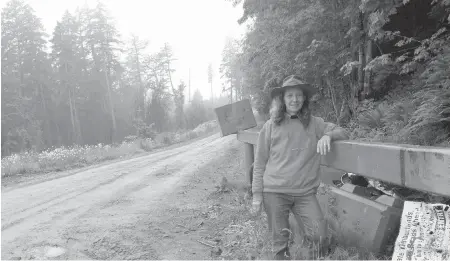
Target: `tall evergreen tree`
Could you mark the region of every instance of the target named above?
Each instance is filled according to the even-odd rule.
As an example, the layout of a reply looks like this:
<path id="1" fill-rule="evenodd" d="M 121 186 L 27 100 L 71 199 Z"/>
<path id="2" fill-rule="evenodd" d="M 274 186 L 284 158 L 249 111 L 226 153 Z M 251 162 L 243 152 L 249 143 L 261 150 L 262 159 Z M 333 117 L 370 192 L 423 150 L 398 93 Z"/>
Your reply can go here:
<path id="1" fill-rule="evenodd" d="M 71 129 L 70 136 L 66 138 L 70 144 L 74 143 L 79 144 L 83 144 L 79 114 L 79 107 L 81 107 L 79 97 L 80 95 L 81 81 L 83 74 L 81 55 L 80 41 L 77 34 L 80 30 L 80 25 L 76 18 L 66 11 L 62 18 L 61 22 L 57 23 L 51 40 L 52 46 L 52 51 L 51 55 L 53 60 L 53 64 L 56 72 L 55 77 L 57 81 L 57 89 L 55 102 L 61 117 L 61 123 L 65 123 L 64 119 L 68 112 Z M 61 124 L 60 129 L 67 125 Z"/>
<path id="2" fill-rule="evenodd" d="M 1 37 L 2 55 L 2 152 L 6 154 L 27 149 L 39 149 L 52 144 L 50 122 L 48 114 L 49 87 L 51 76 L 46 49 L 45 33 L 40 19 L 34 14 L 34 10 L 22 0 L 11 0 L 2 11 L 1 19 L 2 31 Z"/>

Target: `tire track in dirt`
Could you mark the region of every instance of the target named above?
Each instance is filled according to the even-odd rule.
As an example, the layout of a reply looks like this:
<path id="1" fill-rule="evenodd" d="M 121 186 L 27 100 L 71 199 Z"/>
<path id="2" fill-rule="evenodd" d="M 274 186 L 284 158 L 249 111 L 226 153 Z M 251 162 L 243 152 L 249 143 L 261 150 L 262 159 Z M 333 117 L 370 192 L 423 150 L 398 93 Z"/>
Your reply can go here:
<path id="1" fill-rule="evenodd" d="M 18 225 L 27 219 L 36 215 L 40 214 L 44 212 L 48 209 L 55 206 L 59 205 L 67 201 L 75 198 L 83 194 L 85 194 L 95 190 L 102 186 L 110 184 L 130 173 L 122 173 L 111 179 L 101 183 L 94 187 L 85 191 L 79 192 L 74 192 L 70 193 L 64 197 L 58 196 L 51 199 L 38 204 L 32 207 L 19 211 L 11 214 L 14 215 L 21 213 L 22 214 L 25 212 L 32 212 L 21 218 L 15 220 L 2 226 L 1 231 L 3 231 L 12 227 Z M 35 208 L 38 211 L 34 211 Z M 1 222 L 4 224 L 4 221 Z"/>
<path id="2" fill-rule="evenodd" d="M 2 229 L 2 258 L 8 253 L 17 252 L 19 246 L 35 245 L 38 240 L 48 242 L 57 240 L 61 245 L 64 240 L 59 237 L 60 231 L 64 231 L 71 227 L 88 226 L 95 230 L 100 230 L 94 226 L 99 225 L 103 230 L 114 229 L 110 224 L 122 222 L 124 226 L 132 225 L 135 220 L 151 213 L 151 204 L 157 202 L 157 198 L 174 189 L 174 187 L 183 177 L 191 175 L 195 168 L 207 163 L 207 155 L 219 150 L 226 142 L 226 138 L 218 139 L 216 135 L 183 147 L 143 157 L 92 169 L 59 179 L 38 184 L 2 193 L 2 221 L 4 225 Z M 26 235 L 33 235 L 33 240 L 29 243 Z M 127 216 L 127 221 L 122 221 L 119 216 Z M 108 180 L 101 180 L 107 174 Z M 29 206 L 30 201 L 35 204 Z"/>
<path id="3" fill-rule="evenodd" d="M 119 179 L 129 174 L 125 172 L 118 175 L 113 178 L 101 183 L 94 187 L 90 189 L 81 192 L 75 191 L 69 193 L 62 197 L 59 195 L 48 200 L 39 203 L 28 208 L 22 209 L 18 211 L 11 213 L 11 215 L 15 215 L 21 213 L 27 212 L 28 211 L 32 212 L 32 213 L 25 217 L 26 218 L 41 212 L 44 210 L 48 209 L 50 207 L 55 206 L 62 203 L 63 202 L 76 197 L 82 194 L 87 193 L 98 188 L 98 187 L 107 185 L 112 183 L 118 179 Z M 12 226 L 11 224 L 6 224 L 8 225 L 2 225 L 2 231 Z M 33 212 L 34 208 L 35 209 L 40 209 L 36 212 Z M 3 219 L 2 222 L 4 222 Z"/>
<path id="4" fill-rule="evenodd" d="M 66 198 L 61 199 L 61 193 L 58 195 L 49 199 L 45 200 L 28 207 L 29 201 L 26 208 L 22 209 L 16 209 L 21 202 L 16 201 L 17 198 L 24 198 L 22 193 L 16 197 L 12 197 L 7 199 L 3 198 L 2 201 L 2 212 L 8 212 L 7 205 L 10 202 L 14 202 L 14 208 L 16 210 L 9 215 L 14 215 L 18 213 L 24 212 L 33 208 L 37 208 L 54 201 L 62 201 L 67 200 L 82 194 L 91 192 L 99 187 L 107 185 L 131 173 L 131 171 L 126 171 L 114 176 L 116 173 L 109 173 L 109 176 L 102 173 L 103 177 L 109 178 L 113 176 L 111 179 L 100 183 L 80 193 L 78 187 L 73 188 L 69 191 L 65 191 L 66 195 Z M 129 164 L 136 163 L 138 165 L 132 165 L 132 168 L 137 170 L 148 167 L 156 162 L 168 159 L 186 152 L 188 149 L 184 147 L 180 147 L 168 152 L 164 151 L 156 154 L 149 155 L 145 157 L 136 159 L 131 159 L 124 162 L 120 162 L 106 166 L 88 170 L 84 172 L 78 172 L 70 176 L 87 174 L 85 172 L 108 172 L 112 169 L 117 169 L 130 168 Z M 46 187 L 46 184 L 42 183 L 27 187 L 32 190 L 34 186 L 42 186 Z M 85 177 L 81 177 L 77 182 L 84 182 Z M 50 191 L 49 194 L 55 194 L 54 191 Z M 96 175 L 96 173 L 89 173 L 92 175 Z M 37 201 L 41 199 L 36 196 Z M 49 206 L 53 206 L 56 204 L 49 204 Z M 204 145 L 204 142 L 203 142 L 198 145 Z M 55 179 L 46 182 L 56 181 Z M 43 190 L 38 190 L 37 193 L 39 193 Z M 2 217 L 2 222 L 6 222 L 3 219 Z M 72 185 L 78 185 L 77 183 Z M 45 197 L 47 195 L 41 195 Z"/>
<path id="5" fill-rule="evenodd" d="M 241 143 L 235 140 L 217 152 L 207 153 L 207 157 L 203 158 L 206 163 L 195 170 L 193 175 L 186 175 L 190 178 L 184 180 L 177 190 L 164 194 L 164 198 L 157 206 L 152 208 L 153 213 L 140 219 L 134 224 L 136 232 L 146 236 L 157 254 L 158 260 L 211 260 L 210 247 L 203 245 L 198 241 L 213 243 L 208 237 L 223 229 L 218 223 L 223 218 L 209 216 L 210 207 L 214 205 L 214 200 L 208 198 L 217 193 L 215 186 L 223 176 L 236 175 L 239 182 L 245 183 L 242 171 L 242 158 Z M 136 193 L 136 197 L 145 197 L 140 193 Z M 220 216 L 227 214 L 222 212 Z"/>
<path id="6" fill-rule="evenodd" d="M 24 221 L 31 217 L 35 216 L 42 213 L 46 211 L 50 208 L 60 205 L 88 193 L 94 192 L 102 187 L 109 185 L 115 186 L 113 183 L 124 177 L 131 175 L 138 176 L 133 180 L 137 180 L 134 183 L 127 180 L 127 182 L 123 189 L 121 189 L 115 193 L 115 198 L 119 198 L 125 194 L 120 191 L 132 191 L 136 186 L 137 181 L 143 188 L 146 187 L 141 185 L 146 183 L 145 180 L 141 180 L 142 177 L 145 177 L 146 173 L 141 172 L 128 172 L 128 171 L 119 174 L 113 178 L 95 185 L 88 189 L 80 192 L 76 191 L 64 196 L 59 195 L 48 201 L 50 204 L 43 206 L 45 203 L 33 208 L 34 209 L 27 208 L 23 210 L 13 213 L 13 215 L 21 214 L 25 216 L 6 224 L 2 226 L 2 234 L 7 229 L 20 224 Z M 134 169 L 141 169 L 148 165 L 153 164 L 151 172 L 156 171 L 163 168 L 163 166 L 167 159 L 171 161 L 175 159 L 180 156 L 183 152 L 177 152 L 169 155 L 165 155 L 162 157 L 157 157 L 156 159 L 152 159 L 151 163 L 138 164 L 133 166 Z M 182 155 L 182 157 L 188 156 L 190 155 Z M 99 205 L 103 204 L 103 202 L 100 202 Z M 143 175 L 136 175 L 141 174 Z"/>
<path id="7" fill-rule="evenodd" d="M 109 198 L 109 202 L 120 200 L 126 196 L 130 196 L 132 198 L 131 202 L 137 203 L 136 197 L 142 197 L 148 200 L 148 191 L 141 192 L 144 188 L 153 189 L 152 193 L 157 199 L 157 196 L 172 190 L 177 183 L 181 182 L 183 177 L 188 177 L 198 169 L 209 162 L 209 158 L 202 155 L 206 156 L 217 150 L 216 143 L 220 144 L 224 141 L 218 140 L 210 142 L 202 143 L 202 147 L 191 150 L 185 154 L 164 161 L 158 162 L 159 167 L 153 167 L 153 170 L 150 175 L 145 175 L 140 179 L 133 183 L 130 183 L 115 193 L 114 197 Z M 104 202 L 100 202 L 92 207 L 93 211 L 97 207 L 104 204 Z M 192 160 L 192 156 L 197 159 Z"/>

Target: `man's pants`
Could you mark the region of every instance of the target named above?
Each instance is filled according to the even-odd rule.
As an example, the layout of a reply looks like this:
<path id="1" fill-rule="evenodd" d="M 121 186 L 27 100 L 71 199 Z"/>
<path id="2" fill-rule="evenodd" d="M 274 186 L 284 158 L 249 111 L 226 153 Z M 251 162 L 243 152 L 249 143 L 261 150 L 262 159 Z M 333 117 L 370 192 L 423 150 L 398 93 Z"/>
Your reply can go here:
<path id="1" fill-rule="evenodd" d="M 313 245 L 323 251 L 326 234 L 326 226 L 323 214 L 315 194 L 303 196 L 293 196 L 286 194 L 279 193 L 263 192 L 263 200 L 264 208 L 268 218 L 268 222 L 269 230 L 272 235 L 273 242 L 272 251 L 274 259 L 290 259 L 290 255 L 288 246 L 289 236 L 292 230 L 289 226 L 289 214 L 291 210 L 299 226 L 304 228 L 305 242 L 309 243 L 311 248 Z"/>

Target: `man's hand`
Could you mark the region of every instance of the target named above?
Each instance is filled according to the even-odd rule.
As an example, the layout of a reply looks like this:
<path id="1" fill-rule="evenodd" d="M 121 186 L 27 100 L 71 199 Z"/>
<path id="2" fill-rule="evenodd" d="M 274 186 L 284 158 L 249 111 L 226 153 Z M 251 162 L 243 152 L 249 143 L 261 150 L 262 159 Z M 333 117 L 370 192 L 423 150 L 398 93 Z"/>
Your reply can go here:
<path id="1" fill-rule="evenodd" d="M 254 199 L 252 203 L 252 206 L 250 211 L 253 216 L 256 216 L 260 215 L 261 211 L 262 202 L 260 200 L 256 200 Z"/>
<path id="2" fill-rule="evenodd" d="M 330 136 L 326 135 L 325 135 L 318 141 L 317 146 L 317 153 L 319 153 L 322 155 L 326 155 L 326 153 L 330 151 L 331 147 L 331 140 Z"/>

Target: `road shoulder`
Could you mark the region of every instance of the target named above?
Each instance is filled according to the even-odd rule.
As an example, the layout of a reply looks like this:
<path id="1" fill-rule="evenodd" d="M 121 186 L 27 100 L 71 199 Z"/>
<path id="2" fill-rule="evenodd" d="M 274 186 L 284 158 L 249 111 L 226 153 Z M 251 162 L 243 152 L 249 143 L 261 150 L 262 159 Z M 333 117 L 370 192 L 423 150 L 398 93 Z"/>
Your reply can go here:
<path id="1" fill-rule="evenodd" d="M 215 135 L 219 135 L 216 133 L 209 133 L 211 134 L 206 134 L 194 139 L 173 144 L 155 149 L 151 151 L 141 153 L 132 155 L 128 155 L 118 158 L 104 161 L 90 165 L 82 166 L 78 167 L 80 168 L 62 170 L 62 171 L 43 172 L 37 173 L 30 173 L 18 174 L 1 178 L 1 189 L 5 192 L 13 189 L 20 188 L 36 184 L 43 182 L 66 177 L 72 175 L 88 170 L 104 166 L 115 163 L 132 159 L 136 159 L 158 153 L 162 151 L 169 150 L 189 145 L 200 141 L 210 136 Z"/>
<path id="2" fill-rule="evenodd" d="M 153 227 L 151 234 L 155 236 L 153 249 L 156 249 L 158 258 L 164 259 L 254 259 L 262 242 L 251 242 L 251 233 L 259 233 L 263 231 L 253 231 L 251 227 L 256 228 L 258 223 L 263 223 L 249 216 L 248 207 L 250 203 L 245 186 L 245 177 L 243 161 L 243 148 L 240 142 L 235 140 L 230 147 L 218 153 L 213 161 L 201 168 L 176 191 L 168 195 L 166 199 L 160 205 L 159 216 L 153 216 L 138 226 L 147 227 Z M 263 237 L 254 237 L 255 240 L 259 240 Z"/>

